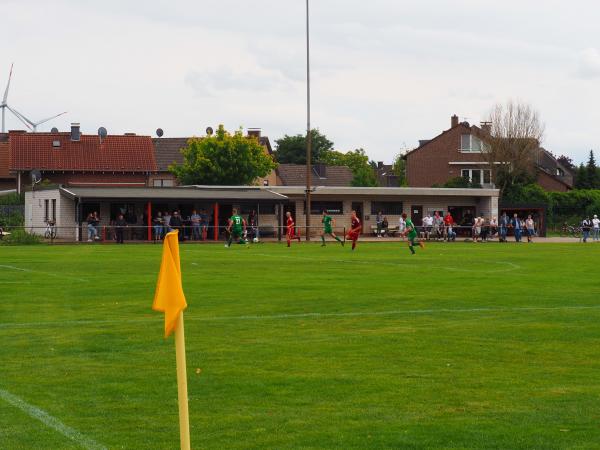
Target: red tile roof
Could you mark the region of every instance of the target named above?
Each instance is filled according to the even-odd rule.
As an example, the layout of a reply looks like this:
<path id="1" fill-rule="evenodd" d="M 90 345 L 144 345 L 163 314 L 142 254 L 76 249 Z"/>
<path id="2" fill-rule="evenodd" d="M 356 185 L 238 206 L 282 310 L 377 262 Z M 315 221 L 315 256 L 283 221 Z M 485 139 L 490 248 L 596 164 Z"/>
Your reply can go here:
<path id="1" fill-rule="evenodd" d="M 8 178 L 12 179 L 15 177 L 9 173 L 9 146 L 8 142 L 0 142 L 0 178 Z"/>
<path id="2" fill-rule="evenodd" d="M 27 133 L 9 132 L 10 152 L 9 170 L 30 170 L 34 169 L 50 171 L 128 172 L 156 172 L 157 168 L 152 140 L 149 136 L 123 135 L 109 135 L 100 143 L 98 135 L 81 135 L 80 141 L 71 141 L 69 133 Z M 54 141 L 61 143 L 57 148 L 52 145 Z"/>

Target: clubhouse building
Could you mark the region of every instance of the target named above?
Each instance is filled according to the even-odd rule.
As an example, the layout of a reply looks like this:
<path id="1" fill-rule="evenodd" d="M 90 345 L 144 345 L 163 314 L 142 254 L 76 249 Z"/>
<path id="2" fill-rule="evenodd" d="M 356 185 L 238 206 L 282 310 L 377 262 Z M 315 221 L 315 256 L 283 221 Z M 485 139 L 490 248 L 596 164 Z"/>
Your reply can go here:
<path id="1" fill-rule="evenodd" d="M 225 226 L 233 208 L 237 208 L 243 217 L 255 210 L 261 237 L 281 237 L 286 212 L 291 211 L 302 234 L 306 233 L 305 198 L 305 186 L 192 186 L 170 187 L 84 187 L 63 185 L 30 190 L 25 193 L 25 227 L 31 232 L 43 235 L 48 220 L 56 222 L 57 238 L 67 241 L 81 241 L 87 238 L 87 215 L 96 211 L 99 216 L 100 236 L 106 240 L 111 239 L 114 222 L 119 214 L 123 214 L 128 224 L 126 240 L 153 240 L 153 220 L 158 214 L 178 210 L 185 221 L 194 209 L 208 218 L 208 240 L 222 240 Z M 321 229 L 320 216 L 324 209 L 334 217 L 339 232 L 349 228 L 351 210 L 355 210 L 362 220 L 364 234 L 371 233 L 378 210 L 387 218 L 391 228 L 396 225 L 403 211 L 419 226 L 424 215 L 439 212 L 443 214 L 449 211 L 457 224 L 470 223 L 473 217 L 481 215 L 488 218 L 498 216 L 498 189 L 421 188 L 409 187 L 370 187 L 314 186 L 311 195 L 311 235 L 317 236 Z"/>

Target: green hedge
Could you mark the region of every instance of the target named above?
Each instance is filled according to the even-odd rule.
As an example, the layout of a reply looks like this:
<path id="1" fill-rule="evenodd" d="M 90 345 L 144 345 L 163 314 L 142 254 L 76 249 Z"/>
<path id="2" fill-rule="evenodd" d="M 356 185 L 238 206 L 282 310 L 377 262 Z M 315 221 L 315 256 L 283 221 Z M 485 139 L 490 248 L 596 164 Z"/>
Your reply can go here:
<path id="1" fill-rule="evenodd" d="M 0 241 L 0 245 L 30 245 L 39 244 L 42 242 L 42 238 L 37 235 L 28 233 L 22 229 L 13 229 L 15 230 L 10 230 L 10 234 L 3 237 Z"/>

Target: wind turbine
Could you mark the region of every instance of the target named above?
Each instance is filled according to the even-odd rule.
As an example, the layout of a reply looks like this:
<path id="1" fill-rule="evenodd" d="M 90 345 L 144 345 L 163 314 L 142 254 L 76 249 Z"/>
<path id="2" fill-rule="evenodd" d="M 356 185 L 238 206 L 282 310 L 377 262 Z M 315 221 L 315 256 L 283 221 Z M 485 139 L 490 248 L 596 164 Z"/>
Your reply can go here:
<path id="1" fill-rule="evenodd" d="M 61 113 L 37 122 L 34 122 L 8 105 L 7 100 L 12 74 L 14 64 L 11 64 L 11 68 L 8 81 L 2 101 L 0 104 L 0 109 L 2 109 L 2 133 L 6 133 L 5 124 L 5 119 L 6 109 L 13 113 L 25 126 L 34 132 L 36 132 L 38 126 L 64 114 L 66 114 L 66 112 Z"/>

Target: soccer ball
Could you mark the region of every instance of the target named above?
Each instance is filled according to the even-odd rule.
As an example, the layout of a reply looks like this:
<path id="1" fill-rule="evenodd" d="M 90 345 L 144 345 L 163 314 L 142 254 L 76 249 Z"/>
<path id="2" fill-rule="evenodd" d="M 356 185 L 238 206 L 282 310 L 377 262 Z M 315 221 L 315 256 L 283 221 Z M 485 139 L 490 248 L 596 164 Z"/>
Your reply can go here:
<path id="1" fill-rule="evenodd" d="M 252 241 L 254 242 L 252 243 L 258 243 L 259 241 L 260 240 L 256 237 L 254 237 Z"/>

